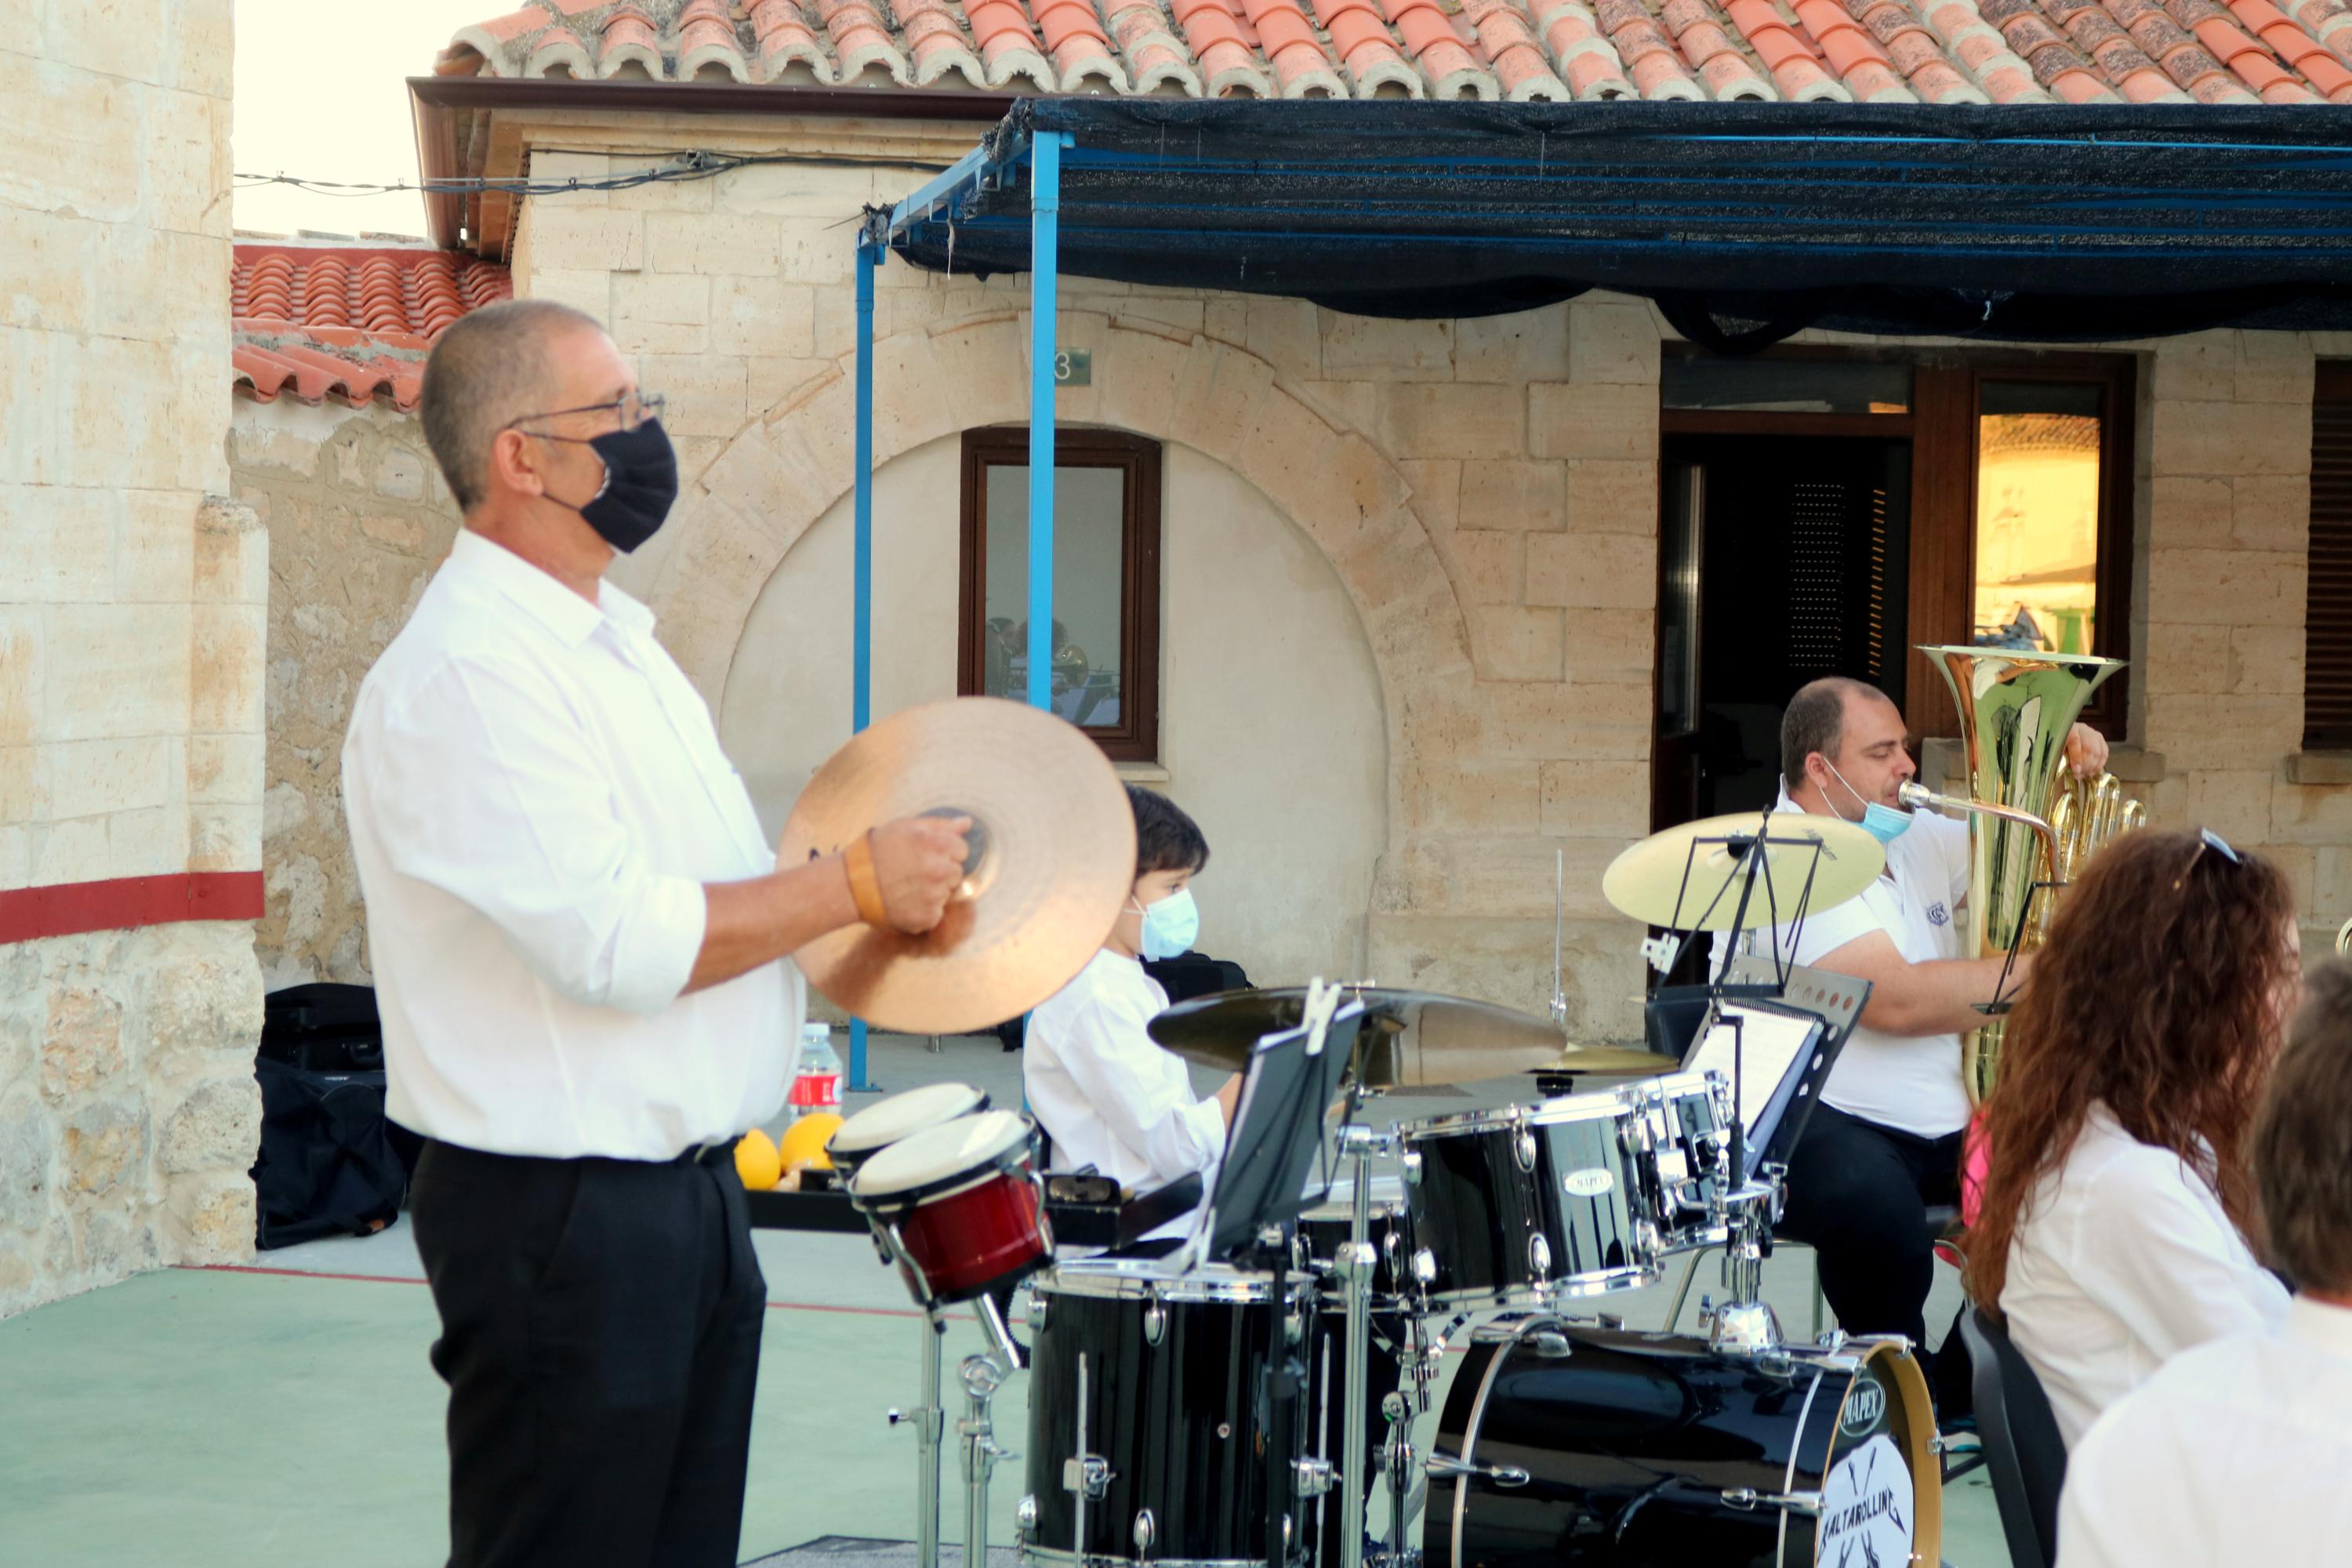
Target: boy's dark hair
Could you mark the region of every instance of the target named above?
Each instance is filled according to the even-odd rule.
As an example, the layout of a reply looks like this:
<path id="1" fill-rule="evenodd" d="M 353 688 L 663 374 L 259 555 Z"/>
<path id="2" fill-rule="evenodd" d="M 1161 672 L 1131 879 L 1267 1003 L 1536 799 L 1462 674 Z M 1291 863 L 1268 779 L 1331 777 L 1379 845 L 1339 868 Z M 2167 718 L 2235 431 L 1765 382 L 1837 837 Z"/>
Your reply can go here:
<path id="1" fill-rule="evenodd" d="M 1151 790 L 1130 784 L 1127 786 L 1137 826 L 1137 876 L 1178 869 L 1197 873 L 1205 868 L 1210 853 L 1204 835 L 1192 817 L 1168 798 Z"/>
<path id="2" fill-rule="evenodd" d="M 2336 1295 L 2352 1292 L 2352 967 L 2332 959 L 2308 975 L 2306 998 L 2289 1029 L 2256 1121 L 2252 1158 L 2270 1258 L 2303 1290 Z"/>

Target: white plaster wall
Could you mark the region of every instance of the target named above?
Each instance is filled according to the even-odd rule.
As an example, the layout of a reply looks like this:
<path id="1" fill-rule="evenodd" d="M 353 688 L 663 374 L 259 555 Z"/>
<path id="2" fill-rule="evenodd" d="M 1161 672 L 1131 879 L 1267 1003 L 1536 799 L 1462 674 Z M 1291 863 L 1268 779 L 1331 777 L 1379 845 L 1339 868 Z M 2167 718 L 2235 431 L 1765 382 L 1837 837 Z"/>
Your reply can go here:
<path id="1" fill-rule="evenodd" d="M 1373 873 L 1387 835 L 1385 728 L 1379 680 L 1362 626 L 1339 577 L 1318 549 L 1255 488 L 1197 450 L 1171 444 L 1163 468 L 1161 769 L 1137 772 L 1197 816 L 1213 847 L 1213 865 L 1197 888 L 1203 910 L 1202 950 L 1241 962 L 1259 984 L 1360 973 Z M 814 768 L 849 737 L 851 504 L 845 497 L 797 541 L 760 595 L 735 654 L 719 710 L 719 731 L 772 833 Z M 934 441 L 882 468 L 876 479 L 875 714 L 953 695 L 956 662 L 958 441 Z"/>

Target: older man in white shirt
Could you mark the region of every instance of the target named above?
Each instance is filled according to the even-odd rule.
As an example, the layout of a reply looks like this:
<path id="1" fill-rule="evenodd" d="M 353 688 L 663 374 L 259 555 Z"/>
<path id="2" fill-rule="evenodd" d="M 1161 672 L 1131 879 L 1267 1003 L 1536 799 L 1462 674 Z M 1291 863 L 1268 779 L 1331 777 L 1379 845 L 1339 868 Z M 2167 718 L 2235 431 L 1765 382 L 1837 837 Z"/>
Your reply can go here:
<path id="1" fill-rule="evenodd" d="M 452 553 L 359 690 L 343 752 L 344 790 L 384 1029 L 391 1114 L 425 1136 L 411 1210 L 443 1330 L 431 1360 L 449 1386 L 452 1563 L 463 1567 L 582 1563 L 719 1567 L 735 1563 L 764 1292 L 730 1152 L 734 1139 L 782 1105 L 805 1000 L 787 955 L 823 933 L 864 920 L 919 932 L 936 923 L 963 867 L 963 825 L 926 820 L 886 824 L 843 853 L 780 869 L 701 700 L 653 636 L 653 616 L 602 574 L 658 528 L 677 491 L 677 465 L 658 410 L 592 319 L 548 301 L 514 301 L 473 313 L 444 334 L 426 365 L 421 405 L 427 438 L 465 517 Z"/>
<path id="2" fill-rule="evenodd" d="M 2242 1563 L 2288 1568 L 2342 1564 L 2352 1552 L 2352 970 L 2334 963 L 2317 973 L 2267 1090 L 2252 1155 L 2273 1258 L 2299 1287 L 2281 1328 L 2221 1339 L 2179 1354 L 2101 1416 L 2072 1455 L 2060 1513 L 2057 1568 L 2205 1568 Z"/>

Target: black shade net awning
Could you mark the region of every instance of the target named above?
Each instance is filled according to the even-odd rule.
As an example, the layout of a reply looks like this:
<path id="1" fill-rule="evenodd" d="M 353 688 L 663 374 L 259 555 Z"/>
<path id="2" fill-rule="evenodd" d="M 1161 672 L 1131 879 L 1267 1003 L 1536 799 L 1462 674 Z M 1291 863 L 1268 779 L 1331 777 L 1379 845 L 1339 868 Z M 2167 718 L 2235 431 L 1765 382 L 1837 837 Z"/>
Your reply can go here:
<path id="1" fill-rule="evenodd" d="M 1759 347 L 1805 328 L 2055 342 L 2141 338 L 2221 326 L 2352 329 L 2352 118 L 2323 107 L 2176 105 L 1960 109 L 1822 103 L 1474 103 L 1041 99 L 1019 105 L 982 143 L 997 173 L 965 201 L 910 217 L 897 232 L 877 213 L 866 231 L 917 266 L 962 274 L 1032 270 L 1029 148 L 1039 135 L 1064 133 L 1058 265 L 1063 274 L 1134 283 L 1298 297 L 1360 315 L 1440 318 L 1520 311 L 1599 288 L 1651 298 L 1684 336 L 1726 352 Z"/>

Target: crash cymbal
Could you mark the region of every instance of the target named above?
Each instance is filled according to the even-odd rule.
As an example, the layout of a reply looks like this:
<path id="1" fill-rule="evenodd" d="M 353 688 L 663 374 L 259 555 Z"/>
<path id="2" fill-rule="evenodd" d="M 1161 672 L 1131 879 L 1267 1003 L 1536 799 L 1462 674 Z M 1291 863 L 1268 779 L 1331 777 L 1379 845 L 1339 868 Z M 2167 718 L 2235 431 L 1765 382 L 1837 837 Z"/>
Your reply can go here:
<path id="1" fill-rule="evenodd" d="M 1368 1088 L 1399 1088 L 1476 1082 L 1544 1067 L 1559 1058 L 1566 1042 L 1560 1030 L 1545 1019 L 1489 1004 L 1434 994 L 1350 987 L 1341 1002 L 1361 1000 L 1367 1008 L 1355 1042 L 1357 1080 Z M 1149 1026 L 1153 1037 L 1179 1057 L 1206 1066 L 1240 1071 L 1261 1036 L 1298 1026 L 1308 993 L 1301 987 L 1227 993 L 1189 1000 L 1160 1014 Z"/>
<path id="2" fill-rule="evenodd" d="M 882 1028 L 932 1036 L 984 1028 L 1028 1011 L 1066 984 L 1099 949 L 1129 896 L 1136 854 L 1134 818 L 1124 787 L 1099 747 L 1075 726 L 1039 710 L 1000 699 L 963 698 L 905 710 L 860 733 L 819 768 L 794 805 L 781 837 L 780 864 L 837 851 L 871 826 L 911 815 L 969 816 L 973 822 L 966 881 L 939 927 L 921 937 L 860 924 L 833 931 L 793 955 L 813 987 L 852 1015 Z"/>
<path id="3" fill-rule="evenodd" d="M 1540 1074 L 1614 1077 L 1645 1077 L 1675 1072 L 1680 1068 L 1679 1059 L 1628 1047 L 1571 1045 L 1558 1059 L 1530 1070 Z"/>
<path id="4" fill-rule="evenodd" d="M 1644 924 L 1683 931 L 1728 931 L 1739 910 L 1741 885 L 1749 858 L 1761 852 L 1766 870 L 1758 877 L 1742 923 L 1748 930 L 1789 922 L 1811 878 L 1806 912 L 1816 915 L 1863 893 L 1885 869 L 1885 847 L 1862 827 L 1830 817 L 1792 812 L 1736 814 L 1702 819 L 1651 836 L 1620 854 L 1604 873 L 1602 891 L 1612 907 Z"/>

